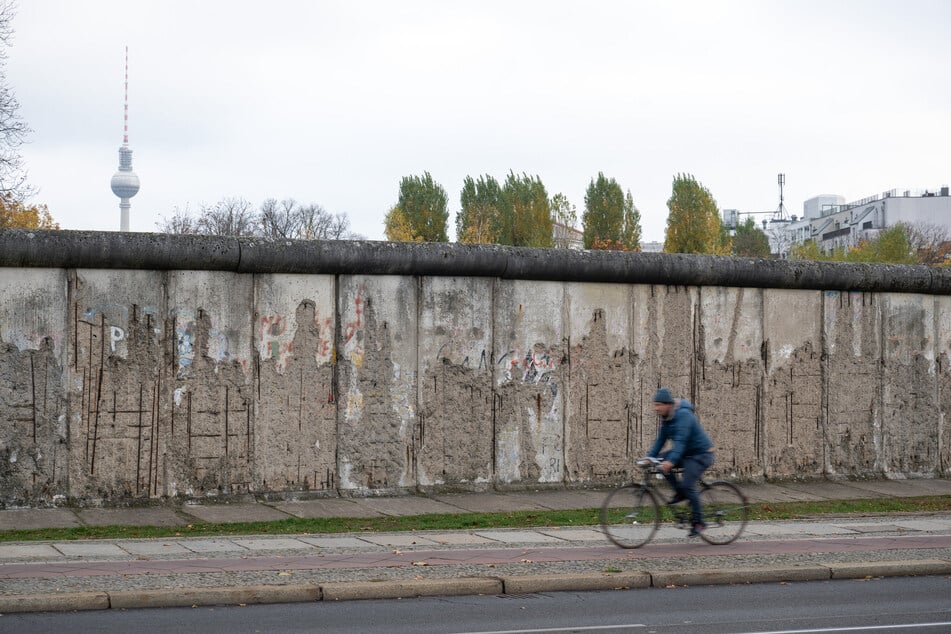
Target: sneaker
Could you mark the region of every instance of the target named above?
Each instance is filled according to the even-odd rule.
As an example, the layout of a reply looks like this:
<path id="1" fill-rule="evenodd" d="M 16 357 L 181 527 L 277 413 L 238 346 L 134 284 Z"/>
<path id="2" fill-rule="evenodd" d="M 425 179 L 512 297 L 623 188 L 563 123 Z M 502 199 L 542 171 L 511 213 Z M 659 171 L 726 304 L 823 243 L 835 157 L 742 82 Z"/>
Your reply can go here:
<path id="1" fill-rule="evenodd" d="M 688 534 L 688 537 L 696 537 L 700 535 L 702 531 L 706 530 L 706 525 L 702 523 L 695 523 L 691 528 Z"/>
<path id="2" fill-rule="evenodd" d="M 679 493 L 678 493 L 668 500 L 667 505 L 674 505 L 678 503 L 686 500 L 686 498 Z"/>

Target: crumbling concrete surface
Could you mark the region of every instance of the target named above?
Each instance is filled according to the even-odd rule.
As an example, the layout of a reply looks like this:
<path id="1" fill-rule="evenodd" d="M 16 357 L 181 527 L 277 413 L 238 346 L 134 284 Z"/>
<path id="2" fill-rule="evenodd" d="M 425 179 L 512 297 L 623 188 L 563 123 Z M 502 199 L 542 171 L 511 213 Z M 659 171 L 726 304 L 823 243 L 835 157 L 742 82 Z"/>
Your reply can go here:
<path id="1" fill-rule="evenodd" d="M 901 287 L 882 285 L 874 267 L 814 270 L 766 264 L 767 281 L 782 272 L 782 287 L 771 288 L 733 260 L 597 255 L 568 256 L 533 250 L 524 258 L 500 248 L 460 251 L 439 245 L 373 247 L 370 261 L 352 261 L 334 245 L 310 255 L 332 261 L 327 270 L 310 271 L 291 246 L 253 243 L 229 270 L 135 269 L 131 252 L 117 259 L 125 268 L 0 266 L 0 505 L 141 503 L 172 498 L 369 495 L 424 491 L 601 485 L 630 479 L 634 459 L 650 449 L 658 425 L 650 400 L 661 384 L 693 402 L 718 451 L 711 476 L 735 479 L 950 475 L 951 433 L 945 415 L 951 405 L 951 304 L 940 271 L 889 268 Z M 814 280 L 851 272 L 863 290 L 794 287 L 787 274 Z M 582 267 L 538 273 L 545 258 Z M 671 280 L 695 280 L 694 285 L 657 282 L 664 270 Z M 397 259 L 406 249 L 420 260 L 417 266 Z M 83 247 L 82 262 L 95 262 L 95 249 Z M 225 260 L 236 254 L 221 244 Z M 500 253 L 512 267 L 498 266 Z"/>

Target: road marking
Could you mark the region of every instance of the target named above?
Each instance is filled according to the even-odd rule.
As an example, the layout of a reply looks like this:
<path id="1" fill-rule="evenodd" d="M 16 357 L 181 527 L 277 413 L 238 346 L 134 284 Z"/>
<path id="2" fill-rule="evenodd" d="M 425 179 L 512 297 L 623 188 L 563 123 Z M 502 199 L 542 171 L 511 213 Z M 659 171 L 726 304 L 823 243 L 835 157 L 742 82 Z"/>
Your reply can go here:
<path id="1" fill-rule="evenodd" d="M 951 622 L 937 622 L 935 623 L 907 624 L 879 625 L 880 626 L 862 626 L 831 628 L 802 629 L 798 630 L 778 630 L 755 632 L 748 632 L 743 634 L 808 634 L 832 632 L 852 632 L 878 630 L 898 628 L 920 628 L 943 627 L 951 626 Z"/>
<path id="2" fill-rule="evenodd" d="M 643 628 L 648 627 L 644 624 L 619 624 L 617 625 L 591 626 L 569 627 L 544 628 L 540 629 L 527 629 L 496 631 L 464 632 L 458 634 L 532 634 L 545 633 L 568 632 L 580 632 L 602 630 L 610 630 L 633 629 Z"/>

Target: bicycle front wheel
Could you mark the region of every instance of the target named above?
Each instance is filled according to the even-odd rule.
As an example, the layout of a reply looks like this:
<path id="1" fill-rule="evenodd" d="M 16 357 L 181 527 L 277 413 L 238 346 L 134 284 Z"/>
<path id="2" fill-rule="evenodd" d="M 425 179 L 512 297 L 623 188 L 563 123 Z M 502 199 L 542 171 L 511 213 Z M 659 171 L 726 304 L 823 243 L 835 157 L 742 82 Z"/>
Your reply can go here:
<path id="1" fill-rule="evenodd" d="M 651 539 L 658 529 L 661 519 L 661 508 L 654 492 L 638 483 L 614 489 L 606 498 L 601 509 L 601 522 L 602 530 L 611 542 L 620 547 L 629 549 L 641 547 Z"/>
<path id="2" fill-rule="evenodd" d="M 722 481 L 716 481 L 710 483 L 700 491 L 700 499 L 703 511 L 706 528 L 700 534 L 701 538 L 708 543 L 716 545 L 723 545 L 731 543 L 738 538 L 745 528 L 749 519 L 749 505 L 747 500 L 740 490 L 733 484 Z"/>

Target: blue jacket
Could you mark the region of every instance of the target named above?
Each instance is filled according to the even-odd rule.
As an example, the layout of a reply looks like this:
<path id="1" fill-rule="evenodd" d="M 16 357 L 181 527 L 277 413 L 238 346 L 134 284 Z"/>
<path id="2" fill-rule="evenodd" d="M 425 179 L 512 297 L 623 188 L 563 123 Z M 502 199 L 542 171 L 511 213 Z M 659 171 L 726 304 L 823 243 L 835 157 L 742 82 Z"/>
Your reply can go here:
<path id="1" fill-rule="evenodd" d="M 713 444 L 701 426 L 694 412 L 692 404 L 687 399 L 676 399 L 674 405 L 674 409 L 669 419 L 662 419 L 657 438 L 648 455 L 656 458 L 666 442 L 670 439 L 672 446 L 664 458 L 676 466 L 680 464 L 683 458 L 688 457 L 706 452 L 713 448 Z"/>

